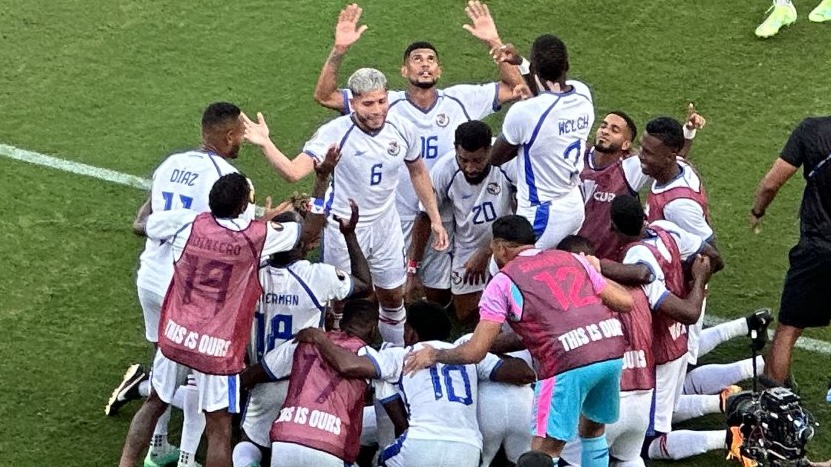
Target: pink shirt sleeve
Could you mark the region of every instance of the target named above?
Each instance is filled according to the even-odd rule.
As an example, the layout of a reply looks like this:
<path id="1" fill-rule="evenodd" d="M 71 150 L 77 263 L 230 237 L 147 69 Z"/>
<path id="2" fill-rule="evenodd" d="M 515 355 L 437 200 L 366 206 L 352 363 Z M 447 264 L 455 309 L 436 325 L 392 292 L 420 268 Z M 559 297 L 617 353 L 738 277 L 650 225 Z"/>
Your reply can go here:
<path id="1" fill-rule="evenodd" d="M 589 276 L 591 282 L 595 293 L 597 294 L 601 293 L 606 286 L 607 282 L 605 278 L 591 265 L 582 256 L 574 254 L 575 258 L 580 262 L 587 272 Z"/>
<path id="2" fill-rule="evenodd" d="M 486 287 L 479 302 L 479 307 L 480 319 L 492 322 L 503 323 L 507 320 L 509 316 L 517 320 L 521 315 L 521 304 L 516 303 L 512 289 L 516 288 L 510 278 L 506 275 L 502 273 L 497 273 L 491 280 Z"/>

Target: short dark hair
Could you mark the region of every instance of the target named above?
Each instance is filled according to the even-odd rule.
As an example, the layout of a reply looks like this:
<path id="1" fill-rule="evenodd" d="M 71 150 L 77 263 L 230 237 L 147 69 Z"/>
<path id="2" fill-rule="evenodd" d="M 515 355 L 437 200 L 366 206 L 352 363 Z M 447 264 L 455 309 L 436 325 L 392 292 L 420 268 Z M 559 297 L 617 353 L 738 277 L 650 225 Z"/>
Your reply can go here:
<path id="1" fill-rule="evenodd" d="M 278 267 L 286 265 L 299 258 L 296 256 L 301 253 L 297 251 L 300 247 L 301 243 L 299 240 L 291 250 L 278 252 L 271 255 L 268 261 L 271 266 Z M 278 214 L 271 219 L 272 222 L 281 223 L 303 223 L 303 216 L 298 211 L 287 211 Z"/>
<path id="2" fill-rule="evenodd" d="M 209 132 L 234 122 L 238 119 L 241 113 L 241 109 L 234 104 L 226 102 L 215 102 L 208 106 L 203 113 L 201 124 L 203 132 Z"/>
<path id="3" fill-rule="evenodd" d="M 619 195 L 614 198 L 611 207 L 611 220 L 617 231 L 624 235 L 631 236 L 638 236 L 642 230 L 645 217 L 643 208 L 638 199 L 629 195 Z"/>
<path id="4" fill-rule="evenodd" d="M 342 329 L 349 326 L 364 327 L 368 327 L 373 325 L 377 322 L 379 313 L 378 305 L 373 301 L 365 299 L 350 299 L 345 302 L 343 309 L 343 314 L 340 323 Z"/>
<path id="5" fill-rule="evenodd" d="M 492 139 L 492 130 L 486 123 L 476 120 L 471 120 L 459 125 L 455 131 L 455 140 L 454 144 L 459 146 L 468 151 L 475 151 L 491 145 Z"/>
<path id="6" fill-rule="evenodd" d="M 232 218 L 237 216 L 239 208 L 249 201 L 250 187 L 248 180 L 245 176 L 239 173 L 230 173 L 219 178 L 212 187 L 209 194 L 209 205 L 212 215 L 218 218 Z"/>
<path id="7" fill-rule="evenodd" d="M 495 220 L 492 226 L 493 239 L 515 243 L 519 245 L 534 245 L 536 241 L 536 235 L 530 222 L 524 217 L 517 215 L 506 215 Z"/>
<path id="8" fill-rule="evenodd" d="M 568 52 L 565 43 L 558 37 L 550 34 L 546 34 L 538 37 L 534 42 L 531 49 L 530 60 L 532 69 L 541 79 L 549 81 L 556 82 L 564 77 L 569 68 Z"/>
<path id="9" fill-rule="evenodd" d="M 420 341 L 445 341 L 449 338 L 451 330 L 451 324 L 445 308 L 436 303 L 423 300 L 412 303 L 408 306 L 406 312 L 406 323 L 418 334 Z"/>
<path id="10" fill-rule="evenodd" d="M 595 249 L 588 238 L 578 235 L 568 235 L 557 245 L 556 249 L 573 253 L 583 253 L 589 255 L 595 255 Z"/>
<path id="11" fill-rule="evenodd" d="M 629 137 L 630 142 L 635 140 L 637 133 L 637 128 L 635 123 L 633 119 L 629 115 L 622 111 L 614 110 L 608 113 L 617 116 L 624 120 L 628 129 L 630 133 L 630 139 Z"/>
<path id="12" fill-rule="evenodd" d="M 538 451 L 528 451 L 520 456 L 517 461 L 516 467 L 552 467 L 552 457 L 544 452 Z"/>
<path id="13" fill-rule="evenodd" d="M 678 151 L 682 149 L 685 142 L 683 128 L 680 122 L 673 118 L 669 117 L 658 117 L 649 121 L 646 125 L 646 133 L 660 140 L 665 145 L 674 151 Z"/>
<path id="14" fill-rule="evenodd" d="M 406 62 L 413 51 L 419 49 L 428 49 L 432 50 L 435 54 L 437 59 L 439 55 L 436 48 L 434 47 L 432 43 L 425 41 L 417 41 L 410 44 L 405 50 L 403 56 L 403 60 Z"/>

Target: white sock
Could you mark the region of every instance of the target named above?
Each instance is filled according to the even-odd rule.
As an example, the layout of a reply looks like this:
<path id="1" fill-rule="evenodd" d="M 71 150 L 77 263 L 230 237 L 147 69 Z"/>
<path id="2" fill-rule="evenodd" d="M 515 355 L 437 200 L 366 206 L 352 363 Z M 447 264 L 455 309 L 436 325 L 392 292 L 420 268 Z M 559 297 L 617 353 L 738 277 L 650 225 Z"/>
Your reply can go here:
<path id="1" fill-rule="evenodd" d="M 196 465 L 196 461 L 194 453 L 189 453 L 184 451 L 180 451 L 179 459 L 178 460 L 177 467 L 192 467 Z"/>
<path id="2" fill-rule="evenodd" d="M 183 410 L 184 420 L 183 424 L 180 448 L 180 452 L 191 454 L 191 456 L 197 452 L 206 423 L 204 413 L 199 410 L 198 399 L 198 391 L 196 386 L 192 385 L 181 386 L 177 392 L 183 392 L 183 400 L 184 398 Z"/>
<path id="3" fill-rule="evenodd" d="M 236 445 L 232 455 L 233 467 L 247 467 L 254 463 L 260 463 L 262 460 L 262 453 L 257 446 L 249 441 L 243 441 Z"/>
<path id="4" fill-rule="evenodd" d="M 649 445 L 649 458 L 653 460 L 678 460 L 705 453 L 714 450 L 719 450 L 724 449 L 726 434 L 725 430 L 715 431 L 701 431 L 680 430 L 671 432 L 656 439 Z"/>
<path id="5" fill-rule="evenodd" d="M 380 333 L 384 341 L 399 345 L 403 345 L 404 341 L 403 337 L 404 333 L 404 323 L 406 320 L 406 313 L 403 304 L 396 308 L 390 308 L 380 307 L 379 328 Z"/>
<path id="6" fill-rule="evenodd" d="M 746 318 L 740 318 L 702 330 L 699 341 L 699 347 L 698 356 L 699 358 L 711 351 L 720 344 L 737 337 L 746 336 L 749 331 Z"/>
<path id="7" fill-rule="evenodd" d="M 175 391 L 173 397 L 171 401 L 171 406 L 172 406 L 180 410 L 184 410 L 184 404 L 187 385 L 180 385 Z"/>
<path id="8" fill-rule="evenodd" d="M 791 0 L 774 0 L 774 3 L 777 5 L 789 5 L 791 4 Z"/>
<path id="9" fill-rule="evenodd" d="M 158 450 L 165 450 L 169 444 L 167 437 L 168 433 L 168 426 L 171 414 L 171 407 L 168 406 L 164 413 L 159 418 L 155 426 L 150 449 L 151 453 Z"/>
<path id="10" fill-rule="evenodd" d="M 720 395 L 681 395 L 679 399 L 678 404 L 673 414 L 672 422 L 673 424 L 710 414 L 716 414 L 721 412 L 721 399 Z"/>
<path id="11" fill-rule="evenodd" d="M 138 391 L 141 396 L 141 397 L 146 398 L 149 396 L 150 392 L 150 380 L 146 380 L 139 383 Z"/>
<path id="12" fill-rule="evenodd" d="M 752 359 L 746 359 L 741 361 L 725 364 L 719 364 L 705 365 L 697 368 L 687 374 L 685 380 L 683 394 L 718 394 L 726 387 L 751 378 L 753 373 L 752 366 Z M 761 374 L 764 368 L 764 358 L 758 355 L 757 360 L 758 372 Z"/>

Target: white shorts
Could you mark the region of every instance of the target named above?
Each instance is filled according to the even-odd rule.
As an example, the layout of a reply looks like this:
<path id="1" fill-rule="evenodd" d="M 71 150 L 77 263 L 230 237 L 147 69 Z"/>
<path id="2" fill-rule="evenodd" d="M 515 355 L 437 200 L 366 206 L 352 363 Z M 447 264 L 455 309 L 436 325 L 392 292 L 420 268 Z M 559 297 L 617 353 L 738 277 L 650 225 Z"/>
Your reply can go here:
<path id="1" fill-rule="evenodd" d="M 272 450 L 271 457 L 271 467 L 307 467 L 311 466 L 320 467 L 343 467 L 350 464 L 346 464 L 342 459 L 319 450 L 293 443 L 274 442 L 270 445 Z"/>
<path id="2" fill-rule="evenodd" d="M 466 249 L 458 248 L 453 252 L 451 265 L 452 269 L 451 280 L 451 290 L 453 295 L 461 295 L 475 293 L 483 291 L 488 279 L 487 274 L 484 282 L 472 284 L 464 282 L 465 269 L 463 265 L 478 251 L 474 249 Z"/>
<path id="3" fill-rule="evenodd" d="M 285 401 L 288 388 L 288 380 L 257 384 L 249 393 L 249 398 L 243 412 L 242 429 L 251 441 L 260 446 L 267 449 L 270 445 L 270 430 L 273 423 L 276 419 Z"/>
<path id="4" fill-rule="evenodd" d="M 488 467 L 503 444 L 507 458 L 511 463 L 516 463 L 520 455 L 530 450 L 532 436 L 528 427 L 531 419 L 534 391 L 528 386 L 522 387 L 492 382 L 480 382 L 478 390 L 478 421 L 483 440 L 482 465 Z"/>
<path id="5" fill-rule="evenodd" d="M 431 234 L 424 252 L 419 273 L 422 282 L 425 287 L 436 289 L 449 289 L 451 286 L 451 256 L 448 250 L 442 251 L 438 251 L 432 248 L 433 235 Z M 408 251 L 412 238 L 412 232 L 415 221 L 401 221 L 401 229 L 404 236 L 405 251 Z M 449 240 L 452 243 L 453 222 L 444 222 L 443 225 L 448 234 Z"/>
<path id="6" fill-rule="evenodd" d="M 161 351 L 157 351 L 151 372 L 151 386 L 162 401 L 168 404 L 172 403 L 174 394 L 179 387 L 187 382 L 187 375 L 192 373 L 197 389 L 199 410 L 203 412 L 212 412 L 222 410 L 226 410 L 231 413 L 240 413 L 240 383 L 238 375 L 211 375 L 198 372 L 165 357 Z"/>
<path id="7" fill-rule="evenodd" d="M 361 446 L 370 446 L 378 444 L 378 431 L 375 408 L 374 406 L 366 406 L 363 408 L 362 427 L 360 438 L 360 442 Z"/>
<path id="8" fill-rule="evenodd" d="M 406 431 L 395 443 L 385 448 L 381 455 L 381 464 L 390 467 L 478 467 L 481 453 L 480 449 L 470 444 L 457 442 L 434 440 L 406 439 Z"/>
<path id="9" fill-rule="evenodd" d="M 145 335 L 147 340 L 152 343 L 158 343 L 158 330 L 159 326 L 161 309 L 164 298 L 163 296 L 142 287 L 137 287 L 138 299 L 143 313 L 145 324 Z"/>
<path id="10" fill-rule="evenodd" d="M 567 194 L 552 201 L 536 206 L 518 208 L 517 213 L 530 221 L 537 236 L 536 247 L 540 249 L 554 249 L 562 239 L 569 235 L 577 234 L 582 226 L 585 216 L 585 205 L 579 188 L 575 188 Z"/>
<path id="11" fill-rule="evenodd" d="M 376 287 L 383 289 L 395 289 L 402 286 L 405 281 L 406 270 L 403 234 L 397 212 L 392 208 L 387 214 L 368 225 L 356 227 L 356 233 L 358 241 L 369 264 L 373 282 Z M 344 271 L 351 272 L 349 256 L 344 239 L 336 222 L 330 220 L 324 228 L 322 261 Z"/>
<path id="12" fill-rule="evenodd" d="M 687 355 L 683 355 L 682 357 L 667 363 L 656 366 L 656 377 L 654 421 L 654 430 L 663 433 L 669 433 L 672 429 L 672 417 L 680 399 L 683 389 L 687 367 Z"/>
<path id="13" fill-rule="evenodd" d="M 706 308 L 707 300 L 706 295 L 702 303 L 702 307 L 700 316 L 697 322 L 693 325 L 689 325 L 687 333 L 688 337 L 688 348 L 687 363 L 690 365 L 696 365 L 699 356 L 700 340 L 700 336 L 703 328 Z M 709 283 L 705 288 L 705 291 L 708 287 Z"/>

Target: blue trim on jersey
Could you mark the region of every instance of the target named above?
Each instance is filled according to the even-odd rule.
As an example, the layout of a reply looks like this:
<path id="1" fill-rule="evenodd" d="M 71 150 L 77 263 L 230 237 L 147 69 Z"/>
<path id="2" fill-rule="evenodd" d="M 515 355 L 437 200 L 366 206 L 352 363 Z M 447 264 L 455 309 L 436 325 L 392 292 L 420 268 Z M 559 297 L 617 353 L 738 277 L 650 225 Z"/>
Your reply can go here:
<path id="1" fill-rule="evenodd" d="M 213 159 L 214 155 L 210 153 L 206 153 L 206 154 L 211 162 L 214 166 L 217 172 L 218 176 L 223 176 L 223 174 L 215 160 Z"/>
<path id="2" fill-rule="evenodd" d="M 533 225 L 533 229 L 537 240 L 541 237 L 545 230 L 548 224 L 549 218 L 549 212 L 550 204 L 549 203 L 538 205 L 535 214 Z"/>
<path id="3" fill-rule="evenodd" d="M 237 397 L 238 393 L 237 386 L 237 375 L 228 375 L 228 388 L 229 402 L 228 413 L 238 413 L 239 411 L 237 407 Z"/>
<path id="4" fill-rule="evenodd" d="M 399 98 L 401 99 L 396 100 L 391 103 L 390 103 L 389 107 L 388 112 L 390 108 L 391 110 L 392 108 L 392 107 L 401 102 L 405 102 L 408 101 L 404 98 Z"/>
<path id="5" fill-rule="evenodd" d="M 239 225 L 237 223 L 235 219 L 229 219 L 229 222 L 233 225 L 238 229 L 242 230 L 242 227 Z"/>
<path id="6" fill-rule="evenodd" d="M 443 97 L 445 97 L 454 101 L 460 106 L 463 113 L 468 121 L 472 120 L 464 105 L 459 99 L 449 95 L 443 95 Z"/>
<path id="7" fill-rule="evenodd" d="M 267 365 L 264 359 L 263 358 L 260 362 L 261 365 L 268 377 L 270 381 L 278 381 L 278 379 Z"/>
<path id="8" fill-rule="evenodd" d="M 385 398 L 383 398 L 378 400 L 382 405 L 393 401 L 397 399 L 401 399 L 401 395 L 397 393 Z"/>
<path id="9" fill-rule="evenodd" d="M 347 115 L 351 113 L 351 107 L 349 101 L 349 90 L 347 89 L 342 89 L 342 93 L 343 103 L 342 108 L 343 106 L 343 115 Z"/>
<path id="10" fill-rule="evenodd" d="M 384 122 L 390 125 L 399 135 L 405 143 L 409 144 L 410 143 L 404 135 L 402 131 L 392 122 L 388 120 Z M 406 154 L 405 156 L 405 161 L 406 159 Z"/>
<path id="11" fill-rule="evenodd" d="M 183 226 L 178 230 L 174 233 L 174 234 L 170 239 L 171 243 L 175 241 L 176 237 L 189 226 L 193 226 L 193 221 L 191 221 Z"/>
<path id="12" fill-rule="evenodd" d="M 456 176 L 462 172 L 461 169 L 457 169 L 452 176 L 447 186 L 447 188 L 445 192 L 445 197 L 446 199 L 450 199 L 449 193 Z"/>
<path id="13" fill-rule="evenodd" d="M 654 312 L 657 312 L 660 307 L 665 300 L 670 294 L 670 292 L 665 290 L 662 295 L 656 303 L 653 309 Z"/>
<path id="14" fill-rule="evenodd" d="M 500 359 L 500 360 L 494 367 L 487 378 L 491 381 L 494 381 L 494 377 L 499 368 L 504 364 L 504 360 Z"/>
<path id="15" fill-rule="evenodd" d="M 669 185 L 679 179 L 683 177 L 685 172 L 685 166 L 680 164 L 677 164 L 680 170 L 678 175 L 677 175 L 664 184 L 659 184 L 656 182 L 654 186 L 654 188 L 663 188 Z"/>
<path id="16" fill-rule="evenodd" d="M 400 453 L 403 443 L 406 440 L 407 432 L 406 430 L 401 436 L 397 438 L 395 442 L 389 446 L 383 449 L 379 457 L 379 464 L 384 466 L 386 462 Z"/>
<path id="17" fill-rule="evenodd" d="M 435 108 L 439 101 L 441 97 L 444 97 L 444 94 L 439 92 L 440 91 L 435 91 L 435 95 L 436 99 L 427 109 L 423 109 L 414 103 L 410 98 L 409 93 L 405 93 L 405 100 L 409 103 L 416 109 L 424 114 L 428 114 L 431 110 Z"/>
<path id="18" fill-rule="evenodd" d="M 643 265 L 647 267 L 650 272 L 650 279 L 649 283 L 657 279 L 657 275 L 654 269 L 650 263 L 646 261 L 642 260 L 639 260 L 634 263 L 634 265 Z M 656 257 L 656 261 L 658 260 Z"/>
<path id="19" fill-rule="evenodd" d="M 533 206 L 540 203 L 535 182 L 535 178 L 530 157 L 530 150 L 536 139 L 543 123 L 551 111 L 559 101 L 560 97 L 559 96 L 542 114 L 534 129 L 528 142 L 523 145 L 523 155 L 525 166 L 525 174 L 526 184 L 528 185 L 529 201 Z"/>
<path id="20" fill-rule="evenodd" d="M 316 307 L 322 312 L 324 311 L 324 306 L 320 304 L 316 297 L 313 293 L 308 285 L 293 271 L 292 271 L 290 267 L 285 267 L 286 271 L 292 276 L 296 279 L 301 286 L 307 293 L 313 302 Z"/>
<path id="21" fill-rule="evenodd" d="M 368 352 L 364 355 L 364 356 L 368 358 L 374 367 L 376 372 L 375 375 L 374 379 L 380 378 L 381 376 L 381 369 L 379 364 L 375 358 Z"/>
<path id="22" fill-rule="evenodd" d="M 503 166 L 496 166 L 510 184 L 515 188 L 516 188 L 516 180 L 512 180 L 510 176 L 507 173 L 502 167 Z"/>
<path id="23" fill-rule="evenodd" d="M 494 97 L 492 105 L 492 110 L 495 112 L 500 110 L 501 108 L 501 104 L 499 99 L 500 83 L 498 82 L 494 82 L 495 86 Z"/>

